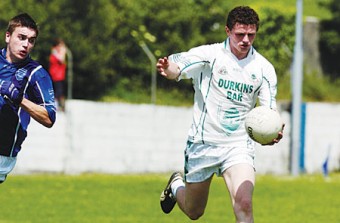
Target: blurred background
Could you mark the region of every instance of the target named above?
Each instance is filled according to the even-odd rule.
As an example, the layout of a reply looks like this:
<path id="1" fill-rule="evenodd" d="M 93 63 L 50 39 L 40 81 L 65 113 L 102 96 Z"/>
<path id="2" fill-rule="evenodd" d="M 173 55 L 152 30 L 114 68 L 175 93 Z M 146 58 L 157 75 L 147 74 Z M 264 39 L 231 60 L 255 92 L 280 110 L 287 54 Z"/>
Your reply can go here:
<path id="1" fill-rule="evenodd" d="M 29 136 L 24 145 L 16 168 L 16 172 L 35 171 L 78 172 L 139 172 L 168 171 L 182 168 L 182 154 L 191 118 L 191 110 L 193 90 L 191 80 L 184 80 L 180 82 L 169 81 L 156 74 L 155 66 L 156 58 L 187 50 L 198 45 L 225 41 L 225 24 L 228 11 L 238 5 L 249 5 L 258 12 L 261 20 L 259 31 L 254 44 L 256 49 L 275 66 L 278 78 L 278 93 L 277 97 L 282 115 L 286 122 L 285 137 L 277 150 L 258 150 L 258 172 L 263 173 L 289 173 L 291 169 L 292 141 L 290 137 L 292 130 L 299 131 L 298 159 L 299 171 L 328 173 L 328 162 L 334 171 L 340 168 L 340 144 L 337 115 L 340 108 L 340 35 L 340 0 L 304 0 L 302 13 L 303 35 L 303 67 L 302 110 L 297 122 L 302 122 L 300 127 L 292 128 L 291 117 L 292 86 L 296 85 L 293 80 L 293 68 L 296 27 L 297 1 L 293 0 L 280 1 L 248 0 L 241 1 L 211 0 L 161 0 L 157 1 L 143 0 L 6 0 L 0 2 L 0 27 L 4 36 L 9 19 L 21 12 L 27 12 L 36 20 L 40 28 L 40 33 L 32 57 L 40 62 L 47 70 L 53 41 L 57 38 L 63 39 L 68 49 L 66 62 L 67 68 L 66 112 L 59 111 L 56 125 L 50 130 L 46 130 L 33 121 L 30 126 Z M 163 133 L 171 131 L 175 133 L 169 137 Z M 94 148 L 100 151 L 95 153 Z M 53 153 L 53 158 L 49 157 Z"/>
<path id="2" fill-rule="evenodd" d="M 273 63 L 276 69 L 280 84 L 278 96 L 278 100 L 290 100 L 290 74 L 294 47 L 295 31 L 296 1 L 292 0 L 267 2 L 262 0 L 251 1 L 199 0 L 162 0 L 158 1 L 140 0 L 28 0 L 0 1 L 0 26 L 4 36 L 8 20 L 18 13 L 27 12 L 38 22 L 41 31 L 32 56 L 48 68 L 48 58 L 54 38 L 62 38 L 72 54 L 72 69 L 73 73 L 72 90 L 68 92 L 72 98 L 101 101 L 114 101 L 138 103 L 151 103 L 167 105 L 191 105 L 192 99 L 191 81 L 170 82 L 160 77 L 152 78 L 152 55 L 156 58 L 187 50 L 195 46 L 208 43 L 222 42 L 226 37 L 224 29 L 227 13 L 230 9 L 239 4 L 252 6 L 260 14 L 261 25 L 255 45 L 256 49 Z M 303 101 L 340 101 L 339 75 L 340 65 L 338 61 L 340 54 L 340 2 L 336 0 L 303 0 L 303 21 L 305 25 L 304 51 L 309 56 L 305 58 Z M 151 85 L 156 85 L 157 90 Z"/>
<path id="3" fill-rule="evenodd" d="M 294 80 L 293 68 L 298 0 L 77 0 L 0 0 L 0 32 L 3 36 L 0 46 L 5 47 L 5 33 L 8 20 L 20 12 L 27 12 L 35 19 L 41 30 L 32 57 L 40 62 L 47 70 L 53 41 L 57 38 L 63 39 L 67 47 L 67 85 L 65 111 L 58 110 L 56 124 L 49 130 L 32 120 L 28 130 L 28 136 L 18 157 L 17 165 L 0 190 L 1 213 L 0 222 L 12 223 L 99 222 L 138 222 L 157 223 L 190 222 L 176 207 L 170 216 L 163 214 L 159 208 L 159 194 L 168 180 L 169 172 L 183 169 L 183 152 L 192 116 L 191 110 L 193 91 L 190 79 L 177 82 L 168 81 L 156 74 L 154 65 L 156 58 L 187 50 L 198 45 L 225 41 L 226 35 L 224 29 L 227 12 L 237 5 L 249 5 L 259 13 L 261 24 L 255 44 L 256 49 L 275 66 L 278 77 L 278 103 L 282 118 L 286 124 L 284 137 L 280 143 L 272 147 L 257 146 L 255 164 L 258 177 L 254 200 L 256 221 L 263 223 L 270 222 L 340 222 L 338 211 L 339 203 L 340 137 L 340 0 L 303 0 L 302 22 L 303 26 L 303 78 L 301 108 L 297 120 L 301 125 L 294 129 L 292 118 L 292 88 L 298 85 Z M 232 222 L 233 214 L 223 180 L 219 179 L 212 183 L 211 195 L 205 216 L 197 222 Z M 296 168 L 301 177 L 292 179 L 292 130 L 298 133 Z"/>

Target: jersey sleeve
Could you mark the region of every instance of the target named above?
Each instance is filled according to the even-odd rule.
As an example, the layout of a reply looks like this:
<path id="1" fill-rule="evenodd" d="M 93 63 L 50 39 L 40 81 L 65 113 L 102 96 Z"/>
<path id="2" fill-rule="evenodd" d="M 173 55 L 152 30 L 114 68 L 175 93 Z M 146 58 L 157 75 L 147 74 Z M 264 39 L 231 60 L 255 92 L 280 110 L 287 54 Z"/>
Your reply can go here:
<path id="1" fill-rule="evenodd" d="M 56 110 L 54 94 L 53 85 L 50 76 L 47 71 L 43 68 L 41 68 L 38 70 L 33 74 L 29 84 L 29 88 L 27 92 L 27 95 L 28 99 L 37 104 L 44 107 L 47 110 L 50 120 L 54 123 L 56 119 Z"/>
<path id="2" fill-rule="evenodd" d="M 203 70 L 210 64 L 208 47 L 204 46 L 199 46 L 201 47 L 196 47 L 186 52 L 179 53 L 175 54 L 169 56 L 169 60 L 175 63 L 179 66 L 180 70 L 180 74 L 177 80 L 195 78 L 197 76 L 201 74 L 202 70 Z"/>
<path id="3" fill-rule="evenodd" d="M 276 73 L 274 68 L 271 64 L 267 64 L 267 65 L 263 67 L 263 78 L 258 97 L 260 105 L 263 106 L 268 106 L 273 109 L 277 109 L 276 99 L 277 91 L 277 78 Z"/>

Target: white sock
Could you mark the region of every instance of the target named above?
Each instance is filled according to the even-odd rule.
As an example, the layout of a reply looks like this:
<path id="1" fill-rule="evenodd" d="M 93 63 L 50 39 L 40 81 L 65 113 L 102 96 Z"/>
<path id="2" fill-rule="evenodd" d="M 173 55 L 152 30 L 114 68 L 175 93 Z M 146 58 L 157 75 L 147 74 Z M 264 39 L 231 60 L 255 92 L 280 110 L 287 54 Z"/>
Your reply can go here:
<path id="1" fill-rule="evenodd" d="M 175 181 L 171 184 L 171 189 L 174 196 L 175 197 L 176 197 L 177 189 L 181 187 L 185 187 L 185 185 L 183 181 L 179 179 Z"/>

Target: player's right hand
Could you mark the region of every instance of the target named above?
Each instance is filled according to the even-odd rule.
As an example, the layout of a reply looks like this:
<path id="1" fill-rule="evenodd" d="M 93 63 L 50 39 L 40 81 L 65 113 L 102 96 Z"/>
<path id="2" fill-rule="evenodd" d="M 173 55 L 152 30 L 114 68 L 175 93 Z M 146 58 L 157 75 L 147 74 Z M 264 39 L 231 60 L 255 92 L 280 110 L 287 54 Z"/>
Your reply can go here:
<path id="1" fill-rule="evenodd" d="M 164 58 L 159 58 L 157 63 L 156 66 L 158 72 L 163 76 L 167 77 L 167 73 L 166 75 L 165 71 L 169 66 L 169 62 L 167 57 L 162 57 Z"/>
<path id="2" fill-rule="evenodd" d="M 16 106 L 17 106 L 21 103 L 23 99 L 23 95 L 16 87 L 13 82 L 9 81 L 4 81 L 3 79 L 0 83 L 0 94 L 4 96 L 4 98 Z"/>

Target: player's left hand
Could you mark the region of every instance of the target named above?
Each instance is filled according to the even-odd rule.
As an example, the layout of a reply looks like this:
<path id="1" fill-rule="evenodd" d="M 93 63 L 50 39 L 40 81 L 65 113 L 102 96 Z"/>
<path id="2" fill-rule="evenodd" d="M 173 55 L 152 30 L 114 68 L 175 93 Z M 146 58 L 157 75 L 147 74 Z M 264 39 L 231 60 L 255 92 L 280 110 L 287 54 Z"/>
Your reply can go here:
<path id="1" fill-rule="evenodd" d="M 22 102 L 23 98 L 23 94 L 21 93 L 20 92 L 12 82 L 8 81 L 1 81 L 0 84 L 0 94 L 4 96 L 4 98 L 8 100 L 13 104 L 16 106 L 17 106 Z"/>
<path id="2" fill-rule="evenodd" d="M 273 145 L 279 142 L 280 142 L 280 141 L 283 137 L 283 132 L 285 125 L 285 124 L 282 125 L 282 129 L 278 134 L 278 136 L 275 140 L 274 138 L 272 142 L 267 144 L 263 144 L 263 146 L 269 145 Z"/>

